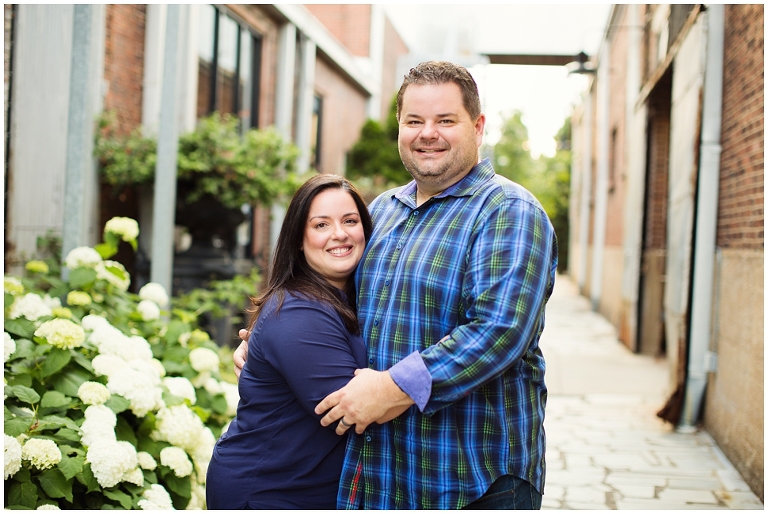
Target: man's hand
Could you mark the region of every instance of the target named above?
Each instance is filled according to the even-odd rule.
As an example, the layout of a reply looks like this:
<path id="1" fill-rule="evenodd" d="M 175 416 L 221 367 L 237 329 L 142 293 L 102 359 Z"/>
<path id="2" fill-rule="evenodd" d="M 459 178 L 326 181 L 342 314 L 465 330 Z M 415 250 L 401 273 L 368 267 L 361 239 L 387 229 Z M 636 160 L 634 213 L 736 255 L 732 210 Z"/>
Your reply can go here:
<path id="1" fill-rule="evenodd" d="M 245 329 L 241 329 L 238 334 L 242 341 L 236 350 L 233 355 L 234 367 L 234 371 L 238 379 L 247 359 L 248 347 L 248 340 L 251 332 Z"/>
<path id="2" fill-rule="evenodd" d="M 413 405 L 414 401 L 398 387 L 387 371 L 380 372 L 369 369 L 357 369 L 354 378 L 344 387 L 330 394 L 315 407 L 315 414 L 326 414 L 321 420 L 321 425 L 326 426 L 343 419 L 343 423 L 339 422 L 336 428 L 336 433 L 342 435 L 354 424 L 357 434 L 362 434 L 369 424 L 373 422 L 383 423 L 396 417 Z"/>

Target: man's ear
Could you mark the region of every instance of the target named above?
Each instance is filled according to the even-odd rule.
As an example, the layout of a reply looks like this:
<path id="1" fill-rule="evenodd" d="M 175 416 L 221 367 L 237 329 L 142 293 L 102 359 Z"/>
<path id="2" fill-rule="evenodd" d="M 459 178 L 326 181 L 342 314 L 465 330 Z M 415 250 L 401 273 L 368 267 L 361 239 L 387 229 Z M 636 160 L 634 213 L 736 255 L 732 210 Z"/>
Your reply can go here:
<path id="1" fill-rule="evenodd" d="M 482 112 L 478 117 L 475 123 L 476 137 L 477 146 L 480 147 L 482 144 L 484 132 L 484 128 L 486 121 L 485 115 Z"/>

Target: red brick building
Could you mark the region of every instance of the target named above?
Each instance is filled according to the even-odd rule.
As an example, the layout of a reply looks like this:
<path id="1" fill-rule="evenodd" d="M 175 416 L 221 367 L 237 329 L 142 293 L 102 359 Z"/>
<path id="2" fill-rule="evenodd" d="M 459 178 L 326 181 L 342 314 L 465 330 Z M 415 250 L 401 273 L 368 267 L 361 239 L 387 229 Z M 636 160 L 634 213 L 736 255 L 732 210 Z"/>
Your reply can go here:
<path id="1" fill-rule="evenodd" d="M 243 128 L 275 126 L 302 151 L 299 168 L 344 175 L 347 155 L 367 118 L 381 119 L 398 86 L 395 76 L 396 60 L 408 50 L 379 5 L 192 4 L 178 6 L 178 16 L 171 16 L 178 32 L 175 66 L 176 121 L 179 134 L 193 130 L 198 119 L 215 111 L 236 114 Z M 5 189 L 5 270 L 12 274 L 22 259 L 35 253 L 35 239 L 49 231 L 61 235 L 67 218 L 66 175 L 73 147 L 87 157 L 92 153 L 93 120 L 100 112 L 115 110 L 118 129 L 125 134 L 139 127 L 146 134 L 157 134 L 159 127 L 168 30 L 169 6 L 159 4 L 57 5 L 5 4 L 5 112 L 6 116 Z M 133 187 L 116 196 L 99 182 L 95 162 L 89 161 L 78 172 L 83 184 L 78 199 L 77 245 L 93 245 L 99 241 L 104 221 L 115 215 L 134 217 L 141 224 L 140 253 L 151 256 L 152 196 Z M 243 268 L 267 262 L 275 232 L 275 218 L 268 209 L 257 208 L 250 214 L 246 240 L 232 256 Z M 87 127 L 72 127 L 69 108 L 79 91 L 85 96 Z"/>
<path id="2" fill-rule="evenodd" d="M 764 7 L 760 5 L 614 5 L 600 50 L 594 61 L 596 71 L 582 105 L 574 116 L 574 146 L 569 271 L 596 308 L 614 324 L 622 341 L 632 350 L 665 358 L 669 364 L 669 401 L 659 415 L 681 429 L 703 428 L 708 431 L 762 501 L 764 492 L 764 328 Z"/>

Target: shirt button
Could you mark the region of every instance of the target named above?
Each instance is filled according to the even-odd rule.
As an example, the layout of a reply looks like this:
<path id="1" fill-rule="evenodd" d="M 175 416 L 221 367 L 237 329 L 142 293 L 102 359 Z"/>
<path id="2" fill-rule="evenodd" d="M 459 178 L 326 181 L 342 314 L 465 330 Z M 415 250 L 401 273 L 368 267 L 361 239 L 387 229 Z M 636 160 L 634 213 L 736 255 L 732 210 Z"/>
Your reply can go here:
<path id="1" fill-rule="evenodd" d="M 417 210 L 413 212 L 414 217 L 415 216 L 418 216 L 419 215 L 419 211 Z"/>
<path id="2" fill-rule="evenodd" d="M 378 326 L 379 322 L 380 321 L 376 320 L 374 322 L 374 326 Z"/>
<path id="3" fill-rule="evenodd" d="M 366 440 L 367 442 L 371 442 L 372 441 L 372 437 L 370 436 L 366 436 Z"/>
<path id="4" fill-rule="evenodd" d="M 388 286 L 389 286 L 390 282 L 389 280 L 385 280 L 385 285 Z"/>
<path id="5" fill-rule="evenodd" d="M 398 243 L 396 248 L 399 250 L 402 248 L 402 244 Z"/>
<path id="6" fill-rule="evenodd" d="M 370 358 L 369 361 L 370 364 L 373 364 L 374 363 L 374 359 L 372 358 Z"/>

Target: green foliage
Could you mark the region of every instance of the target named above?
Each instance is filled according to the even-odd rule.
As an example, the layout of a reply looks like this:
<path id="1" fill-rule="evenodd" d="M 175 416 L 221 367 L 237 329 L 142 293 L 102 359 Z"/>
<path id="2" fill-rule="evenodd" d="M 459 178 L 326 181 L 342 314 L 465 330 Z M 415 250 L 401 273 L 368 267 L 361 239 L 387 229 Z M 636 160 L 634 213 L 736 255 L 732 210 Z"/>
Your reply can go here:
<path id="1" fill-rule="evenodd" d="M 138 295 L 127 292 L 127 274 L 118 267 L 108 272 L 109 264 L 92 249 L 85 247 L 73 250 L 63 262 L 71 270 L 66 281 L 59 278 L 59 267 L 28 266 L 23 277 L 4 277 L 4 429 L 6 454 L 5 509 L 34 509 L 49 503 L 63 509 L 140 509 L 153 485 L 162 487 L 175 508 L 204 508 L 205 471 L 213 443 L 233 416 L 237 400 L 230 350 L 219 348 L 197 324 L 195 315 L 173 301 L 171 311 L 162 310 L 156 283 L 153 295 L 143 288 Z M 114 484 L 105 483 L 104 460 L 94 459 L 90 452 L 102 441 L 130 444 L 134 451 L 148 452 L 157 464 L 152 469 L 135 464 Z M 199 427 L 192 442 L 175 439 L 161 424 L 175 406 L 186 410 L 192 418 L 199 418 Z M 160 451 L 170 446 L 182 447 L 193 464 L 192 472 L 180 475 L 161 460 Z M 51 463 L 40 463 L 20 452 L 28 442 L 41 440 L 56 444 Z M 252 284 L 257 277 L 251 276 L 219 288 L 217 299 L 233 300 L 247 281 Z M 88 427 L 87 418 L 94 409 L 107 409 L 116 417 L 113 431 L 108 423 Z M 103 391 L 108 398 L 94 399 L 81 386 L 87 382 Z M 45 329 L 52 326 L 60 327 L 54 333 Z M 19 450 L 14 458 L 9 447 Z M 176 380 L 188 385 L 179 389 Z M 148 397 L 157 399 L 144 404 Z"/>
<path id="2" fill-rule="evenodd" d="M 558 258 L 558 269 L 562 272 L 566 270 L 568 262 L 567 256 L 569 229 L 568 218 L 570 187 L 570 119 L 566 120 L 556 137 L 558 149 L 553 157 L 542 156 L 538 159 L 533 159 L 528 150 L 528 133 L 519 111 L 515 111 L 504 123 L 501 138 L 494 148 L 494 167 L 496 172 L 520 184 L 536 196 L 549 216 L 558 238 L 559 253 Z"/>
<path id="3" fill-rule="evenodd" d="M 193 186 L 184 202 L 191 203 L 207 195 L 215 196 L 225 207 L 237 209 L 246 204 L 270 205 L 281 198 L 290 198 L 300 184 L 302 177 L 296 176 L 295 165 L 300 151 L 294 144 L 285 141 L 275 128 L 250 129 L 241 137 L 238 125 L 238 119 L 228 114 L 215 113 L 200 120 L 195 131 L 179 136 L 177 162 L 178 179 L 190 182 Z M 105 182 L 118 188 L 148 183 L 154 180 L 157 144 L 154 138 L 144 136 L 137 130 L 126 136 L 116 132 L 113 112 L 106 112 L 99 118 L 95 141 L 94 153 L 100 162 L 100 173 Z"/>
<path id="4" fill-rule="evenodd" d="M 352 180 L 365 178 L 378 184 L 380 191 L 409 182 L 412 178 L 409 172 L 405 169 L 399 156 L 397 139 L 398 135 L 398 124 L 396 118 L 396 103 L 393 98 L 387 118 L 383 124 L 371 119 L 367 120 L 361 130 L 360 138 L 349 152 L 347 171 L 347 176 Z"/>
<path id="5" fill-rule="evenodd" d="M 253 269 L 248 276 L 238 275 L 229 280 L 219 280 L 207 282 L 207 288 L 199 288 L 180 295 L 173 300 L 174 307 L 198 316 L 209 313 L 215 318 L 228 316 L 231 311 L 243 312 L 247 305 L 249 299 L 258 293 L 258 285 L 261 279 L 257 269 Z"/>

